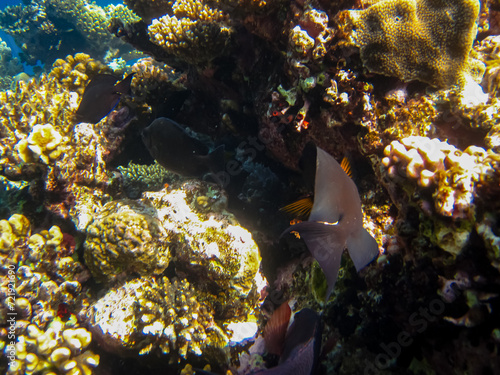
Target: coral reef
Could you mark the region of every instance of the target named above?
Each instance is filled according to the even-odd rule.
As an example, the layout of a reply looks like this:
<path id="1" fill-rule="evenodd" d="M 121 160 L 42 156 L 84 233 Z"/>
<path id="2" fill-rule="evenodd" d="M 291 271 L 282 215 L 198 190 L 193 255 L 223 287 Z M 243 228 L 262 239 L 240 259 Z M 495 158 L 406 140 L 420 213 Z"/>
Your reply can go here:
<path id="1" fill-rule="evenodd" d="M 498 311 L 500 155 L 499 92 L 498 1 L 376 0 L 345 1 L 177 0 L 127 0 L 125 4 L 102 8 L 85 0 L 32 0 L 0 13 L 0 26 L 20 44 L 24 61 L 46 63 L 33 77 L 8 75 L 0 95 L 0 350 L 9 355 L 7 312 L 16 309 L 17 319 L 14 363 L 0 361 L 0 373 L 115 373 L 132 363 L 136 373 L 193 371 L 206 365 L 215 372 L 252 373 L 274 366 L 278 359 L 265 353 L 261 331 L 273 310 L 287 300 L 294 312 L 307 307 L 322 313 L 324 351 L 318 361 L 318 373 L 500 373 Z M 362 204 L 364 226 L 379 243 L 379 258 L 358 273 L 348 255 L 343 256 L 333 297 L 325 303 L 326 279 L 300 239 L 279 235 L 289 223 L 278 207 L 311 193 L 306 168 L 299 162 L 305 143 L 312 141 L 338 160 L 348 157 Z M 224 187 L 174 176 L 151 162 L 139 134 L 156 117 L 168 117 L 224 146 Z M 98 124 L 75 123 L 72 118 L 88 82 L 99 73 L 134 74 L 130 96 L 124 95 L 117 108 Z M 0 47 L 2 60 L 15 67 L 10 50 Z M 125 41 L 148 55 L 132 53 Z M 480 86 L 481 61 L 487 70 Z M 17 303 L 9 305 L 12 292 Z"/>
<path id="2" fill-rule="evenodd" d="M 134 201 L 117 201 L 108 203 L 87 228 L 85 251 L 86 263 L 96 278 L 109 280 L 110 276 L 142 274 L 144 277 L 130 281 L 111 289 L 88 309 L 87 316 L 97 339 L 109 350 L 119 353 L 133 352 L 143 354 L 158 350 L 171 355 L 171 360 L 203 355 L 205 359 L 220 364 L 229 362 L 228 342 L 232 339 L 236 344 L 238 335 L 226 325 L 253 320 L 261 292 L 266 283 L 259 272 L 260 256 L 249 232 L 237 225 L 235 218 L 225 210 L 226 198 L 217 187 L 196 181 L 187 181 L 178 189 L 144 193 L 142 199 Z M 177 278 L 169 281 L 166 277 L 152 278 L 151 273 L 160 274 L 170 262 L 174 262 Z M 110 303 L 119 300 L 120 304 Z"/>
<path id="3" fill-rule="evenodd" d="M 84 246 L 85 250 L 84 256 L 86 264 L 97 281 L 109 281 L 122 273 L 136 273 L 140 275 L 161 274 L 169 264 L 170 256 L 167 234 L 155 217 L 155 211 L 147 206 L 142 206 L 131 201 L 114 201 L 108 203 L 100 210 L 86 229 L 87 234 Z"/>
<path id="4" fill-rule="evenodd" d="M 175 182 L 179 180 L 179 175 L 173 173 L 168 171 L 157 163 L 150 165 L 140 165 L 131 163 L 126 167 L 119 166 L 117 169 L 120 173 L 123 180 L 123 188 L 128 198 L 137 199 L 145 191 L 155 191 L 160 190 L 167 184 L 171 185 Z"/>
<path id="5" fill-rule="evenodd" d="M 96 75 L 105 73 L 110 74 L 111 70 L 97 60 L 92 59 L 88 54 L 82 53 L 76 53 L 78 54 L 65 56 L 65 59 L 57 59 L 53 64 L 49 74 L 49 78 L 54 77 L 65 89 L 78 93 L 80 97 L 82 96 L 85 88 L 92 77 Z"/>
<path id="6" fill-rule="evenodd" d="M 444 3 L 431 0 L 385 0 L 377 3 L 364 10 L 349 10 L 346 17 L 351 26 L 350 42 L 359 48 L 363 65 L 373 72 L 397 77 L 404 81 L 419 80 L 438 87 L 448 87 L 455 84 L 464 85 L 468 75 L 480 68 L 478 61 L 474 61 L 469 55 L 476 33 L 476 19 L 479 12 L 480 2 L 475 0 L 448 1 Z"/>
<path id="7" fill-rule="evenodd" d="M 0 27 L 7 33 L 12 36 L 22 50 L 20 56 L 22 60 L 34 66 L 39 59 L 42 63 L 52 64 L 55 59 L 64 57 L 75 52 L 75 46 L 82 52 L 86 52 L 96 58 L 102 58 L 109 49 L 121 49 L 125 52 L 129 49 L 125 44 L 112 36 L 107 29 L 107 24 L 112 17 L 128 15 L 127 20 L 134 20 L 132 13 L 127 8 L 108 7 L 104 9 L 85 0 L 73 0 L 55 1 L 35 0 L 26 5 L 10 6 L 0 12 Z"/>
<path id="8" fill-rule="evenodd" d="M 86 349 L 92 340 L 92 335 L 85 328 L 66 324 L 58 319 L 54 319 L 45 330 L 41 330 L 34 324 L 28 325 L 23 333 L 19 335 L 14 350 L 15 358 L 10 364 L 6 374 L 13 375 L 31 373 L 36 373 L 42 371 L 50 371 L 65 374 L 91 374 L 94 368 L 98 366 L 99 362 L 99 356 Z"/>
<path id="9" fill-rule="evenodd" d="M 5 353 L 11 357 L 6 373 L 13 374 L 53 370 L 62 373 L 71 373 L 72 369 L 78 369 L 84 373 L 90 373 L 99 362 L 99 356 L 87 350 L 92 338 L 90 333 L 84 327 L 79 327 L 75 319 L 57 318 L 61 303 L 74 309 L 78 304 L 78 298 L 82 288 L 80 283 L 88 278 L 82 265 L 71 257 L 76 246 L 71 235 L 64 233 L 56 226 L 32 235 L 32 230 L 29 220 L 22 215 L 14 214 L 7 220 L 0 220 L 0 250 L 2 276 L 0 282 L 0 293 L 2 302 L 0 306 L 0 323 L 5 326 L 11 317 L 8 312 L 15 311 L 16 341 L 7 341 L 7 336 L 1 336 Z"/>
<path id="10" fill-rule="evenodd" d="M 23 68 L 18 59 L 13 57 L 11 49 L 7 45 L 0 37 L 0 89 L 4 89 L 8 88 L 15 79 L 14 75 L 15 76 L 22 72 Z"/>
<path id="11" fill-rule="evenodd" d="M 213 313 L 205 303 L 198 302 L 200 297 L 188 282 L 175 280 L 171 283 L 165 276 L 157 281 L 151 278 L 144 278 L 136 279 L 126 283 L 119 288 L 110 290 L 107 294 L 90 306 L 88 311 L 90 323 L 98 341 L 110 350 L 121 352 L 134 351 L 144 355 L 157 348 L 163 353 L 171 355 L 170 362 L 191 356 L 199 356 L 204 352 L 217 351 L 221 352 L 211 360 L 224 358 L 224 347 L 228 340 L 221 328 L 217 327 L 213 319 Z"/>
<path id="12" fill-rule="evenodd" d="M 458 255 L 465 245 L 474 226 L 478 211 L 488 210 L 488 197 L 484 197 L 478 188 L 482 180 L 494 179 L 497 174 L 490 161 L 498 159 L 498 155 L 476 146 L 470 146 L 463 152 L 447 143 L 439 140 L 413 136 L 394 141 L 384 149 L 385 157 L 381 162 L 387 169 L 390 177 L 399 181 L 410 197 L 415 193 L 415 188 L 405 183 L 406 179 L 416 180 L 421 188 L 433 187 L 432 197 L 434 204 L 432 217 L 434 222 L 433 239 L 443 249 L 453 254 Z M 499 263 L 494 251 L 491 260 L 494 264 Z M 444 217 L 453 218 L 453 223 L 445 221 Z"/>
<path id="13" fill-rule="evenodd" d="M 172 6 L 172 16 L 168 14 L 153 20 L 148 28 L 151 41 L 165 49 L 168 53 L 179 57 L 183 60 L 191 64 L 203 64 L 208 62 L 225 51 L 224 47 L 228 42 L 231 31 L 225 22 L 226 18 L 223 12 L 211 8 L 203 2 L 186 0 L 177 0 Z"/>

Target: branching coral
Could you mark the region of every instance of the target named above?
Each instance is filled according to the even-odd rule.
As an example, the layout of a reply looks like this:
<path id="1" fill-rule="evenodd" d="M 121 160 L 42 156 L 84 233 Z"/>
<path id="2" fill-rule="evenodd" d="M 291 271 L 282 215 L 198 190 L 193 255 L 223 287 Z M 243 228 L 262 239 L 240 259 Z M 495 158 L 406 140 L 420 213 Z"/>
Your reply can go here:
<path id="1" fill-rule="evenodd" d="M 27 326 L 24 332 L 18 336 L 18 340 L 13 351 L 15 352 L 15 358 L 10 364 L 6 374 L 13 375 L 17 375 L 50 371 L 65 374 L 84 374 L 88 375 L 92 374 L 94 368 L 98 366 L 99 362 L 99 356 L 86 349 L 92 340 L 92 335 L 85 328 L 76 326 L 66 326 L 61 320 L 57 319 L 51 322 L 45 330 L 41 329 L 34 324 Z"/>
<path id="2" fill-rule="evenodd" d="M 359 47 L 363 64 L 372 72 L 397 77 L 406 82 L 417 79 L 438 87 L 447 87 L 455 84 L 464 85 L 468 76 L 479 64 L 468 56 L 476 34 L 476 21 L 480 5 L 478 0 L 443 1 L 429 0 L 383 0 L 364 10 L 348 12 L 347 20 L 351 23 L 352 31 L 350 36 L 352 44 Z"/>
<path id="3" fill-rule="evenodd" d="M 61 85 L 68 90 L 76 92 L 82 97 L 85 88 L 92 77 L 97 74 L 107 73 L 111 73 L 111 70 L 105 65 L 96 60 L 92 59 L 89 55 L 82 53 L 78 53 L 74 55 L 69 55 L 64 59 L 59 59 L 55 61 L 49 74 L 49 78 L 52 77 L 56 78 Z"/>
<path id="4" fill-rule="evenodd" d="M 148 29 L 151 41 L 156 44 L 162 47 L 169 53 L 177 56 L 188 63 L 195 64 L 201 64 L 206 63 L 222 53 L 227 42 L 231 32 L 230 28 L 226 24 L 226 17 L 223 12 L 210 8 L 207 4 L 200 2 L 185 0 L 178 0 L 172 5 L 173 16 L 167 14 L 160 18 L 154 19 Z"/>
<path id="5" fill-rule="evenodd" d="M 126 283 L 119 288 L 113 289 L 91 306 L 89 310 L 90 323 L 96 333 L 98 341 L 110 350 L 118 352 L 132 351 L 146 354 L 154 349 L 170 355 L 173 362 L 193 356 L 199 356 L 204 353 L 207 359 L 214 361 L 224 358 L 224 345 L 229 341 L 221 329 L 214 323 L 213 312 L 207 304 L 199 301 L 200 296 L 187 281 L 174 280 L 170 282 L 165 276 L 157 281 L 151 278 L 141 278 Z"/>

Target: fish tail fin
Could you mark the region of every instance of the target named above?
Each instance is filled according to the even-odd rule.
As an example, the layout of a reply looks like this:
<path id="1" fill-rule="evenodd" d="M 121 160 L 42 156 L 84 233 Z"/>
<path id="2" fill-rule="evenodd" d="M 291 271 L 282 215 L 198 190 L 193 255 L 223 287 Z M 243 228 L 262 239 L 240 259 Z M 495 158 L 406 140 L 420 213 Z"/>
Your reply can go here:
<path id="1" fill-rule="evenodd" d="M 131 81 L 135 73 L 130 73 L 132 74 L 127 75 L 124 79 L 117 83 L 114 87 L 116 93 L 125 94 L 129 94 L 130 92 Z"/>
<path id="2" fill-rule="evenodd" d="M 352 236 L 347 239 L 347 246 L 349 254 L 355 266 L 357 271 L 361 270 L 377 257 L 379 253 L 379 249 L 378 244 L 374 238 L 368 233 L 366 229 L 361 228 L 360 232 L 356 233 L 356 235 Z"/>
<path id="3" fill-rule="evenodd" d="M 325 275 L 328 286 L 326 296 L 326 300 L 328 300 L 336 282 L 340 265 L 342 255 L 345 245 L 345 235 L 342 226 L 319 222 L 311 221 L 306 221 L 294 225 L 288 228 L 282 235 L 288 233 L 292 233 L 297 235 L 303 239 L 312 255 L 317 260 Z"/>

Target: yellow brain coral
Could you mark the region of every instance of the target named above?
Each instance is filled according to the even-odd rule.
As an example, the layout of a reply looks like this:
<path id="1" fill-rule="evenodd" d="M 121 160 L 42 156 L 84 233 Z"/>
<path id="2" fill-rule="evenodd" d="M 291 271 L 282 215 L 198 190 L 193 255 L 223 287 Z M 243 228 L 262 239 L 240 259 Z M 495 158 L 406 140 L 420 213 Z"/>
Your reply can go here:
<path id="1" fill-rule="evenodd" d="M 470 71 L 480 69 L 475 61 L 468 56 L 477 31 L 476 22 L 480 6 L 479 0 L 383 0 L 364 10 L 350 10 L 347 14 L 347 20 L 351 27 L 350 42 L 360 48 L 362 62 L 371 72 L 398 77 L 404 81 L 419 80 L 438 87 L 446 87 L 456 84 L 463 85 Z"/>

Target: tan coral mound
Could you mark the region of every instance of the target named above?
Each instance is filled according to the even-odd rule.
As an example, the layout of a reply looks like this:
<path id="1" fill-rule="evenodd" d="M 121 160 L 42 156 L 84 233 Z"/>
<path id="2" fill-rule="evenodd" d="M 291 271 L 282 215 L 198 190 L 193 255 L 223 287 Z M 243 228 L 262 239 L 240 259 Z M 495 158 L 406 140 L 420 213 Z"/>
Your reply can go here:
<path id="1" fill-rule="evenodd" d="M 446 87 L 456 84 L 463 85 L 469 72 L 476 64 L 468 56 L 477 32 L 476 21 L 480 5 L 478 0 L 396 0 L 383 0 L 364 10 L 352 10 L 347 12 L 347 21 L 351 23 L 352 31 L 350 37 L 353 44 L 359 47 L 363 64 L 372 72 L 400 78 L 404 81 L 419 80 L 438 87 Z"/>

